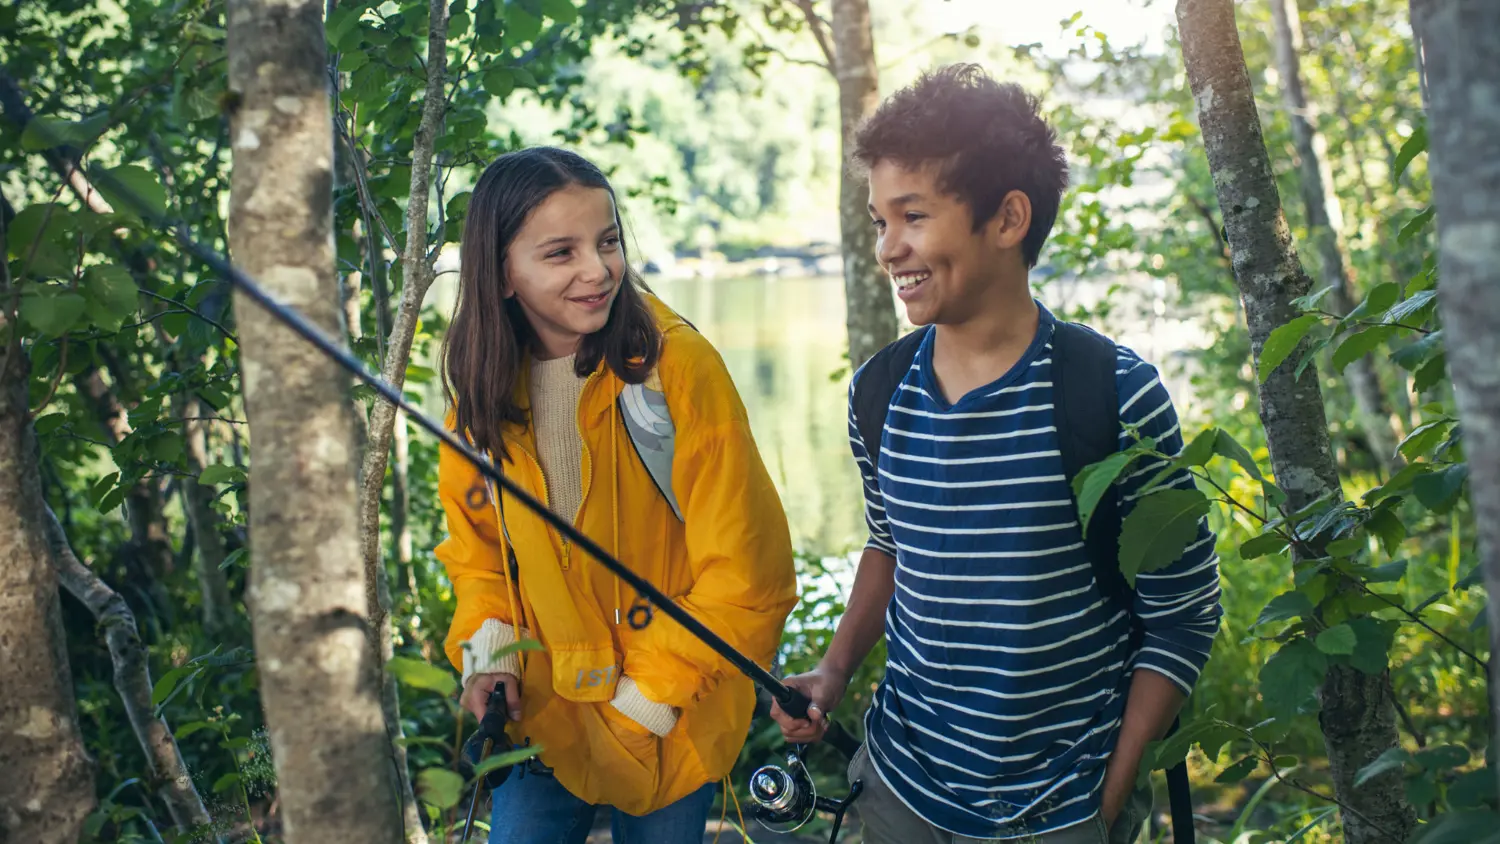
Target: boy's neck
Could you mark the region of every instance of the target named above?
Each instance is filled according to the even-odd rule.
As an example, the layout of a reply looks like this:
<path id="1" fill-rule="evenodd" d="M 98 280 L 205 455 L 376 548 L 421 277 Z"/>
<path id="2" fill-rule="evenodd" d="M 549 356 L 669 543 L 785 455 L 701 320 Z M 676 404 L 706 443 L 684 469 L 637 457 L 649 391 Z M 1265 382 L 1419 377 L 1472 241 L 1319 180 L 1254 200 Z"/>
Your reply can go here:
<path id="1" fill-rule="evenodd" d="M 986 298 L 969 318 L 959 323 L 937 324 L 935 328 L 933 365 L 940 385 L 949 402 L 955 402 L 970 391 L 1000 378 L 1014 366 L 1034 339 L 1040 319 L 1040 311 L 1030 292 L 1029 284 L 1023 275 L 1021 281 L 995 285 L 994 295 Z"/>

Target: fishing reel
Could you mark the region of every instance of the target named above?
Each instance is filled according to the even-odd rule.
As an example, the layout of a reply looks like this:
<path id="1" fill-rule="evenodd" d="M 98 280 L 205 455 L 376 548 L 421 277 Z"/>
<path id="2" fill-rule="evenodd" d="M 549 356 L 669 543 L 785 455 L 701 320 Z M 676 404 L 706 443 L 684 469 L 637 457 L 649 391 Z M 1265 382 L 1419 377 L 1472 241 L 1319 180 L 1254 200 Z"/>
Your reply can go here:
<path id="1" fill-rule="evenodd" d="M 504 685 L 496 685 L 487 696 L 485 714 L 475 732 L 465 743 L 462 749 L 460 769 L 467 779 L 481 762 L 496 755 L 503 756 L 512 752 L 515 746 L 504 729 L 507 719 L 507 707 Z M 467 842 L 472 829 L 482 787 L 487 786 L 492 792 L 504 784 L 515 768 L 520 768 L 521 774 L 550 775 L 551 771 L 535 755 L 523 762 L 512 765 L 502 765 L 485 772 L 480 782 L 475 783 L 461 841 Z M 528 737 L 522 747 L 531 745 Z"/>
<path id="2" fill-rule="evenodd" d="M 835 844 L 845 815 L 864 788 L 861 780 L 853 782 L 849 793 L 842 800 L 818 795 L 814 781 L 804 761 L 805 745 L 793 745 L 787 753 L 784 765 L 765 764 L 752 773 L 748 786 L 752 816 L 766 829 L 779 834 L 791 833 L 807 824 L 818 810 L 832 814 L 833 821 L 829 836 L 829 844 Z M 824 740 L 851 759 L 859 746 L 838 723 L 830 723 Z M 806 712 L 807 699 L 795 690 L 789 690 L 792 694 L 782 705 L 787 712 Z M 758 695 L 757 714 L 769 714 L 769 694 Z"/>

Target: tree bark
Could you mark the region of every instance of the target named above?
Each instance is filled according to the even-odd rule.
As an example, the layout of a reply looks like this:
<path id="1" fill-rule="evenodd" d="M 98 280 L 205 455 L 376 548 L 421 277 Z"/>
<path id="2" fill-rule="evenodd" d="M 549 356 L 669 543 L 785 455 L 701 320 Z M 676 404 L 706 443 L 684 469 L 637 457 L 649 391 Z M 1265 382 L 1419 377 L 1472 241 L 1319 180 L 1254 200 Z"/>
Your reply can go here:
<path id="1" fill-rule="evenodd" d="M 426 74 L 422 114 L 413 145 L 409 200 L 406 211 L 406 239 L 401 255 L 403 285 L 400 304 L 386 344 L 381 376 L 398 389 L 402 387 L 422 303 L 435 277 L 434 254 L 429 254 L 427 232 L 435 143 L 447 109 L 446 90 L 448 4 L 443 0 L 430 0 Z M 380 677 L 383 710 L 388 732 L 392 761 L 397 773 L 407 844 L 427 844 L 407 770 L 396 681 L 383 667 L 393 655 L 393 633 L 390 618 L 390 586 L 380 550 L 380 506 L 397 414 L 396 406 L 377 398 L 372 409 L 361 471 L 359 523 L 367 604 L 371 620 L 371 648 Z"/>
<path id="2" fill-rule="evenodd" d="M 132 728 L 146 756 L 158 795 L 166 805 L 178 829 L 201 840 L 204 835 L 217 842 L 218 836 L 212 829 L 212 821 L 194 785 L 189 771 L 170 728 L 163 718 L 155 716 L 152 701 L 153 682 L 150 675 L 147 652 L 139 637 L 134 616 L 125 601 L 78 559 L 72 550 L 62 527 L 49 508 L 46 512 L 46 535 L 53 563 L 62 586 L 92 613 L 110 651 L 116 689 L 120 695 Z"/>
<path id="3" fill-rule="evenodd" d="M 288 843 L 357 840 L 389 844 L 401 841 L 399 798 L 380 700 L 379 669 L 370 650 L 371 630 L 359 550 L 353 414 L 349 380 L 340 368 L 237 291 L 245 403 L 255 452 L 250 471 L 252 562 L 249 599 L 264 704 Z M 276 4 L 231 0 L 227 13 L 230 88 L 238 103 L 232 117 L 233 160 L 229 228 L 231 248 L 239 263 L 275 297 L 330 333 L 342 332 L 332 227 L 333 148 L 322 4 L 313 0 L 285 0 Z"/>
<path id="4" fill-rule="evenodd" d="M 1500 163 L 1494 155 L 1494 139 L 1500 135 L 1500 6 L 1489 0 L 1411 0 L 1412 25 L 1424 48 L 1428 118 L 1429 162 L 1438 230 L 1439 258 L 1439 308 L 1463 434 L 1464 450 L 1470 469 L 1470 489 L 1486 586 L 1490 596 L 1500 596 L 1500 370 L 1494 365 L 1500 354 L 1500 231 Z M 1500 601 L 1491 600 L 1488 611 L 1492 653 L 1500 653 Z M 1496 727 L 1500 729 L 1500 697 L 1491 695 Z"/>
<path id="5" fill-rule="evenodd" d="M 1359 301 L 1343 230 L 1343 216 L 1328 160 L 1325 139 L 1315 125 L 1304 89 L 1299 56 L 1303 44 L 1297 0 L 1271 0 L 1276 52 L 1283 97 L 1289 113 L 1294 144 L 1300 163 L 1299 185 L 1310 235 L 1319 258 L 1325 284 L 1332 285 L 1335 306 L 1341 314 L 1350 312 Z M 1392 417 L 1371 355 L 1349 363 L 1345 380 L 1354 399 L 1357 415 L 1378 466 L 1386 473 L 1401 462 L 1395 451 L 1401 435 L 1392 425 Z"/>
<path id="6" fill-rule="evenodd" d="M 1311 283 L 1296 252 L 1272 174 L 1234 17 L 1233 0 L 1179 0 L 1176 11 L 1186 68 L 1231 251 L 1235 277 L 1245 309 L 1254 358 L 1258 361 L 1271 331 L 1298 315 L 1292 300 L 1307 293 Z M 1386 678 L 1343 667 L 1332 667 L 1319 690 L 1321 724 L 1337 799 L 1355 811 L 1343 813 L 1346 841 L 1357 844 L 1387 840 L 1381 829 L 1406 838 L 1417 821 L 1398 774 L 1392 772 L 1354 789 L 1355 773 L 1397 743 L 1393 710 L 1383 690 Z M 1309 348 L 1306 340 L 1259 388 L 1260 410 L 1277 484 L 1287 493 L 1290 508 L 1299 509 L 1326 495 L 1342 499 L 1340 482 L 1330 448 L 1323 400 L 1315 365 L 1295 379 L 1295 366 Z"/>
<path id="7" fill-rule="evenodd" d="M 235 614 L 223 568 L 226 552 L 222 536 L 219 531 L 218 518 L 213 508 L 213 489 L 197 482 L 197 478 L 209 463 L 208 456 L 205 418 L 207 410 L 203 402 L 194 396 L 188 396 L 181 403 L 185 452 L 192 478 L 184 480 L 182 485 L 184 509 L 193 531 L 197 552 L 194 556 L 196 577 L 199 582 L 203 625 L 206 631 L 215 634 L 227 628 Z"/>
<path id="8" fill-rule="evenodd" d="M 839 211 L 846 303 L 846 326 L 851 367 L 856 369 L 897 336 L 897 316 L 891 286 L 877 261 L 874 229 L 869 219 L 867 183 L 852 173 L 848 158 L 858 126 L 879 104 L 878 70 L 875 58 L 872 24 L 868 0 L 832 0 L 832 66 L 838 83 L 841 121 L 840 203 Z"/>
<path id="9" fill-rule="evenodd" d="M 85 752 L 77 723 L 55 576 L 47 551 L 36 439 L 31 425 L 26 386 L 30 370 L 11 311 L 12 289 L 7 261 L 0 260 L 0 327 L 11 339 L 0 352 L 0 655 L 0 781 L 0 840 L 46 844 L 78 841 L 84 820 L 95 807 L 92 764 Z M 0 227 L 0 256 L 4 256 L 5 232 Z"/>

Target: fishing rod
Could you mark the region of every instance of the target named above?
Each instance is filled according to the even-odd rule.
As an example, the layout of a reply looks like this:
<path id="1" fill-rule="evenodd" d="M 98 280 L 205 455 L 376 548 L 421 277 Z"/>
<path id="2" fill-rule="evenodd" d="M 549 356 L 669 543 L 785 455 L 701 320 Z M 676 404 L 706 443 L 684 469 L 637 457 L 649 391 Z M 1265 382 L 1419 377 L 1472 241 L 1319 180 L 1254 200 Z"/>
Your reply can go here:
<path id="1" fill-rule="evenodd" d="M 481 473 L 618 577 L 766 691 L 785 712 L 798 719 L 806 719 L 811 701 L 804 693 L 787 685 L 733 647 L 651 583 L 614 558 L 609 552 L 521 488 L 460 437 L 422 412 L 395 387 L 367 369 L 363 363 L 295 309 L 282 304 L 220 252 L 196 241 L 181 222 L 173 224 L 155 211 L 134 190 L 111 173 L 100 170 L 89 175 L 100 186 L 108 189 L 145 221 L 170 232 L 182 248 L 200 260 L 269 313 L 404 412 L 409 419 L 461 455 Z M 817 809 L 835 813 L 831 843 L 835 839 L 844 813 L 860 792 L 859 783 L 843 801 L 817 796 L 810 775 L 802 761 L 803 747 L 798 744 L 787 758 L 787 767 L 764 766 L 751 775 L 750 792 L 762 823 L 803 825 Z M 838 723 L 828 718 L 824 740 L 851 760 L 860 743 Z"/>

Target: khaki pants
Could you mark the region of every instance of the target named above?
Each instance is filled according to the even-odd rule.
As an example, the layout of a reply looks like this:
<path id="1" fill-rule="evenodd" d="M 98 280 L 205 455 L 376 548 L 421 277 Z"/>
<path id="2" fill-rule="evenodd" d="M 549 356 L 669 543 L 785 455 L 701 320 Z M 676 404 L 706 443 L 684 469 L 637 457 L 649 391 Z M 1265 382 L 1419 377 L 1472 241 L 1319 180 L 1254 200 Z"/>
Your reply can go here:
<path id="1" fill-rule="evenodd" d="M 862 822 L 862 844 L 990 844 L 995 841 L 1010 844 L 1133 844 L 1152 808 L 1152 795 L 1149 785 L 1134 792 L 1112 826 L 1107 828 L 1099 815 L 1079 824 L 1056 831 L 1001 839 L 979 839 L 958 835 L 936 828 L 918 816 L 890 790 L 872 767 L 865 747 L 861 746 L 849 766 L 848 773 L 851 784 L 856 780 L 863 780 L 863 791 L 853 805 Z"/>

